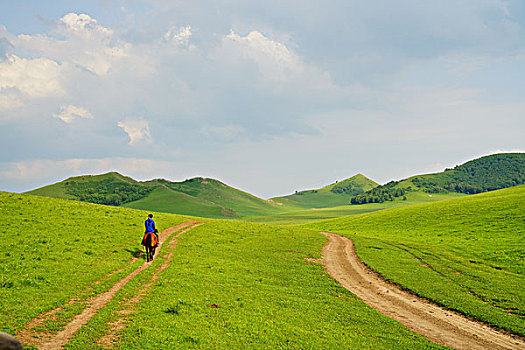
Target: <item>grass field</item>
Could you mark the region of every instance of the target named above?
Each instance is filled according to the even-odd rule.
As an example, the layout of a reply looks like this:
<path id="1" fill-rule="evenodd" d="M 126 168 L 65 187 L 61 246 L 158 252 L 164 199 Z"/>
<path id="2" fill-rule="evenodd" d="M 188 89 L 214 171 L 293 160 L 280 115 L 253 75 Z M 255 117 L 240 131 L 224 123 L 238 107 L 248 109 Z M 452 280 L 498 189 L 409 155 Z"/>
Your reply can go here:
<path id="1" fill-rule="evenodd" d="M 374 311 L 336 283 L 324 270 L 322 265 L 303 258 L 319 258 L 325 238 L 308 230 L 229 221 L 207 221 L 203 225 L 188 232 L 181 237 L 172 262 L 134 308 L 138 312 L 126 313 L 125 328 L 120 330 L 118 348 L 127 349 L 216 348 L 350 348 L 407 348 L 430 349 L 442 348 L 409 331 L 403 326 Z M 0 330 L 16 335 L 35 316 L 63 305 L 63 310 L 53 319 L 39 326 L 39 330 L 45 333 L 55 333 L 84 308 L 89 297 L 102 293 L 142 262 L 126 267 L 138 250 L 146 212 L 76 202 L 0 192 L 0 209 L 6 220 L 0 232 L 5 247 L 0 254 Z M 101 349 L 97 341 L 113 327 L 110 323 L 122 315 L 121 311 L 165 260 L 167 252 L 164 248 L 151 267 L 142 272 L 128 284 L 78 332 L 65 348 Z M 157 224 L 163 228 L 180 223 L 184 218 L 175 215 L 154 213 Z"/>
<path id="2" fill-rule="evenodd" d="M 278 225 L 304 224 L 322 220 L 336 218 L 353 215 L 363 214 L 396 207 L 401 207 L 409 205 L 435 202 L 447 199 L 464 197 L 464 194 L 454 193 L 448 193 L 428 194 L 423 192 L 415 191 L 407 194 L 407 200 L 402 200 L 398 199 L 394 201 L 389 201 L 382 203 L 373 203 L 358 205 L 345 205 L 329 208 L 298 210 L 291 210 L 287 212 L 272 215 L 243 217 L 239 220 L 250 222 L 264 223 Z"/>
<path id="3" fill-rule="evenodd" d="M 258 349 L 279 348 L 302 349 L 312 348 L 335 349 L 378 348 L 391 349 L 434 349 L 442 348 L 406 330 L 406 328 L 371 309 L 346 290 L 341 287 L 326 274 L 322 265 L 314 262 L 306 261 L 304 257 L 317 258 L 326 238 L 310 231 L 226 221 L 214 221 L 194 229 L 180 237 L 173 263 L 161 275 L 142 301 L 134 307 L 135 313 L 126 313 L 126 328 L 121 332 L 118 349 L 162 349 L 185 348 L 210 349 Z M 118 319 L 122 304 L 132 297 L 137 288 L 148 281 L 146 274 L 136 285 L 131 285 L 119 295 L 121 302 L 112 304 L 113 309 L 100 314 L 71 343 L 69 348 L 98 348 L 92 345 L 104 332 L 105 325 Z M 161 259 L 154 262 L 158 265 L 163 264 Z"/>
<path id="4" fill-rule="evenodd" d="M 3 218 L 3 223 L 0 229 L 0 239 L 2 246 L 0 253 L 0 331 L 14 333 L 21 329 L 32 318 L 41 313 L 57 307 L 74 298 L 85 299 L 108 288 L 121 274 L 106 278 L 108 274 L 126 266 L 141 247 L 140 243 L 144 230 L 143 225 L 147 212 L 138 211 L 64 200 L 0 192 L 0 212 Z M 161 223 L 160 228 L 167 228 L 183 221 L 182 217 L 169 214 L 155 214 L 155 219 Z M 101 282 L 94 286 L 95 281 Z M 80 310 L 70 310 L 74 313 Z"/>
<path id="5" fill-rule="evenodd" d="M 417 294 L 432 300 L 439 304 L 518 335 L 525 335 L 525 232 L 525 185 L 437 203 L 416 205 L 310 224 L 306 227 L 347 235 L 355 242 L 357 253 L 364 262 L 389 280 L 399 284 Z"/>

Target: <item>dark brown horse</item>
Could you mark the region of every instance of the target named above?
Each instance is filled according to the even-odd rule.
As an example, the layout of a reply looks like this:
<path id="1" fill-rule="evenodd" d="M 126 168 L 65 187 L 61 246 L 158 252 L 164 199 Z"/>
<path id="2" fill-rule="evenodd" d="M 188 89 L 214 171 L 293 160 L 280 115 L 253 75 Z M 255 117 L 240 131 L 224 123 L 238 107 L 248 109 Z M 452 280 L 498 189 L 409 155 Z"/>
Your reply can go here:
<path id="1" fill-rule="evenodd" d="M 156 234 L 156 231 L 155 233 L 151 232 L 152 233 L 145 233 L 144 237 L 142 241 L 142 245 L 145 247 L 147 262 L 153 261 L 153 257 L 155 253 L 156 248 L 158 244 L 158 238 Z"/>

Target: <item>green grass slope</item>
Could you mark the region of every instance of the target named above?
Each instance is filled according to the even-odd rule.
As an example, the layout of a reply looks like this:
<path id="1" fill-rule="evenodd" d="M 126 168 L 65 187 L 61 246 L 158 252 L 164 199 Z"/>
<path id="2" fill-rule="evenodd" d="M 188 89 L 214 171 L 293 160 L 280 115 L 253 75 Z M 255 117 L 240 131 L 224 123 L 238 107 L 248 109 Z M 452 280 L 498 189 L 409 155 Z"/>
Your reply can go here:
<path id="1" fill-rule="evenodd" d="M 212 179 L 196 178 L 180 182 L 173 182 L 161 179 L 143 182 L 139 182 L 117 173 L 113 172 L 108 174 L 73 177 L 58 183 L 27 192 L 30 194 L 57 198 L 78 200 L 92 203 L 160 211 L 171 213 L 204 217 L 217 218 L 239 217 L 250 215 L 265 215 L 274 214 L 286 210 L 281 206 L 228 186 L 220 181 Z"/>
<path id="2" fill-rule="evenodd" d="M 357 253 L 364 262 L 387 279 L 439 304 L 518 335 L 525 336 L 525 226 L 525 185 L 456 199 L 392 209 L 366 214 L 325 221 L 307 225 L 311 228 L 343 234 L 355 241 Z"/>
<path id="3" fill-rule="evenodd" d="M 123 204 L 122 207 L 163 212 L 174 213 L 203 217 L 213 218 L 230 217 L 236 216 L 236 213 L 230 209 L 222 207 L 219 205 L 201 198 L 194 197 L 182 192 L 175 191 L 166 187 L 157 187 L 147 196 L 139 200 Z"/>
<path id="4" fill-rule="evenodd" d="M 0 239 L 2 246 L 0 253 L 0 330 L 12 334 L 23 328 L 28 321 L 39 314 L 55 308 L 74 298 L 83 299 L 106 290 L 123 274 L 107 277 L 111 272 L 125 267 L 139 250 L 147 212 L 66 200 L 0 192 L 0 211 L 4 221 L 0 229 Z M 184 221 L 182 217 L 170 214 L 155 213 L 155 219 L 160 230 Z M 85 303 L 77 303 L 66 307 L 65 314 L 78 313 Z M 68 315 L 58 315 L 58 323 Z M 101 282 L 95 285 L 95 281 Z"/>
<path id="5" fill-rule="evenodd" d="M 115 205 L 117 206 L 127 202 L 135 201 L 148 195 L 152 190 L 151 186 L 138 182 L 131 178 L 114 172 L 98 175 L 87 175 L 69 178 L 61 182 L 26 192 L 26 193 L 34 195 L 56 198 L 77 200 L 99 204 Z"/>
<path id="6" fill-rule="evenodd" d="M 125 319 L 126 328 L 119 333 L 118 348 L 129 349 L 353 349 L 362 348 L 403 349 L 444 349 L 410 332 L 403 326 L 371 309 L 327 275 L 322 265 L 303 258 L 318 258 L 325 240 L 323 236 L 305 230 L 277 228 L 266 225 L 258 225 L 227 221 L 213 221 L 194 229 L 180 237 L 172 264 L 163 272 L 147 294 Z M 110 310 L 100 313 L 70 342 L 68 349 L 90 347 L 107 329 L 107 324 L 119 320 L 126 301 L 132 299 L 138 288 L 148 282 L 151 276 L 142 275 L 119 294 L 120 304 L 113 303 Z M 163 265 L 161 256 L 153 263 L 153 267 Z"/>
<path id="7" fill-rule="evenodd" d="M 406 184 L 401 184 L 401 186 L 411 186 L 422 189 L 428 192 L 436 192 L 451 191 L 471 194 L 495 190 L 525 184 L 525 153 L 505 153 L 486 156 L 467 162 L 452 169 L 448 169 L 440 173 L 415 176 L 406 180 Z"/>
<path id="8" fill-rule="evenodd" d="M 273 201 L 284 204 L 284 206 L 304 209 L 315 208 L 323 208 L 334 207 L 344 205 L 349 203 L 351 197 L 369 190 L 379 185 L 361 174 L 358 174 L 350 178 L 324 187 L 320 189 L 299 191 L 294 194 L 286 196 L 272 198 Z"/>
<path id="9" fill-rule="evenodd" d="M 265 215 L 278 212 L 282 210 L 280 206 L 229 186 L 215 179 L 203 178 L 195 178 L 180 182 L 174 182 L 163 180 L 155 180 L 148 183 L 159 184 L 172 190 L 184 193 L 195 198 L 214 203 L 224 209 L 223 217 L 255 215 Z M 197 215 L 201 217 L 207 215 Z"/>
<path id="10" fill-rule="evenodd" d="M 408 195 L 406 200 L 396 201 L 388 201 L 381 203 L 372 203 L 360 205 L 345 205 L 334 207 L 316 209 L 298 210 L 292 210 L 271 215 L 261 216 L 251 216 L 239 218 L 242 221 L 263 223 L 279 225 L 289 225 L 310 223 L 323 220 L 367 213 L 398 207 L 424 203 L 431 203 L 448 199 L 464 197 L 464 194 L 456 193 L 445 193 L 429 194 L 420 191 L 416 192 L 412 192 Z"/>
<path id="11" fill-rule="evenodd" d="M 310 231 L 293 228 L 281 228 L 230 221 L 210 221 L 180 236 L 171 264 L 159 273 L 158 278 L 133 308 L 133 313 L 121 311 L 130 309 L 130 302 L 151 280 L 152 276 L 166 261 L 168 250 L 163 249 L 150 266 L 133 279 L 74 336 L 65 349 L 102 348 L 98 340 L 114 326 L 110 324 L 124 315 L 124 328 L 119 330 L 116 347 L 126 349 L 210 348 L 219 349 L 244 348 L 330 348 L 337 349 L 373 348 L 396 349 L 402 348 L 435 349 L 443 348 L 409 331 L 403 326 L 371 309 L 327 275 L 322 265 L 304 258 L 319 258 L 325 238 Z M 36 315 L 65 306 L 49 320 L 37 327 L 43 333 L 56 334 L 87 306 L 89 297 L 101 294 L 141 264 L 141 259 L 129 265 L 137 251 L 142 233 L 142 224 L 147 212 L 64 200 L 0 192 L 0 207 L 4 220 L 0 233 L 3 244 L 0 253 L 0 330 L 16 335 Z M 180 215 L 155 214 L 156 223 L 163 228 L 177 224 L 184 220 Z"/>

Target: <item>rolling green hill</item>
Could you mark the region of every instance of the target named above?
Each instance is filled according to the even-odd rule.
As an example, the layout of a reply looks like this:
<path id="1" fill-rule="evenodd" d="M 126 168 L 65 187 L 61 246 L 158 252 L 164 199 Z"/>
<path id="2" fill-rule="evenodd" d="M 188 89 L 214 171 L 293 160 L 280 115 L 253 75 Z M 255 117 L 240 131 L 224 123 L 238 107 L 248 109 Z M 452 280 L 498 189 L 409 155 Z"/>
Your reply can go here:
<path id="1" fill-rule="evenodd" d="M 44 196 L 117 206 L 212 218 L 244 218 L 248 221 L 279 223 L 297 223 L 379 210 L 391 207 L 434 201 L 521 184 L 525 182 L 525 153 L 509 153 L 483 157 L 437 174 L 418 175 L 401 181 L 393 181 L 384 185 L 380 185 L 360 174 L 318 189 L 299 191 L 291 195 L 264 200 L 229 186 L 217 180 L 199 177 L 180 182 L 174 182 L 162 179 L 140 182 L 115 172 L 99 175 L 73 177 L 61 182 L 27 192 L 35 195 Z M 366 205 L 358 209 L 350 207 L 349 203 Z"/>
<path id="2" fill-rule="evenodd" d="M 143 198 L 149 194 L 153 188 L 143 183 L 138 182 L 131 178 L 127 177 L 115 172 L 111 172 L 100 175 L 88 175 L 69 178 L 61 182 L 26 192 L 26 193 L 34 195 L 65 199 L 78 200 L 97 204 L 118 205 Z"/>
<path id="3" fill-rule="evenodd" d="M 394 181 L 372 189 L 366 192 L 352 197 L 351 204 L 379 203 L 401 199 L 410 196 L 411 192 L 440 193 L 454 192 L 468 194 L 473 194 L 525 184 L 525 153 L 507 153 L 491 155 L 479 158 L 439 173 L 414 176 L 401 181 Z"/>
<path id="4" fill-rule="evenodd" d="M 361 174 L 358 174 L 350 178 L 332 184 L 319 189 L 299 191 L 291 195 L 272 198 L 272 200 L 285 206 L 292 207 L 297 207 L 301 209 L 334 207 L 349 204 L 350 198 L 356 195 L 367 191 L 379 185 Z"/>
<path id="5" fill-rule="evenodd" d="M 14 333 L 19 330 L 32 318 L 39 314 L 53 309 L 76 297 L 83 299 L 107 290 L 123 273 L 110 276 L 113 271 L 126 268 L 132 258 L 139 252 L 141 239 L 144 231 L 144 221 L 148 212 L 52 198 L 46 198 L 23 194 L 0 192 L 0 211 L 4 218 L 0 233 L 2 248 L 0 252 L 0 331 Z M 156 224 L 161 230 L 182 222 L 184 218 L 171 214 L 155 213 Z M 66 313 L 78 312 L 85 303 L 68 305 Z M 58 322 L 69 315 L 57 315 Z M 57 327 L 55 323 L 47 327 Z"/>
<path id="6" fill-rule="evenodd" d="M 217 180 L 208 178 L 202 178 L 198 177 L 181 182 L 172 182 L 164 180 L 156 180 L 147 183 L 154 184 L 159 184 L 174 191 L 181 192 L 198 199 L 214 203 L 220 206 L 223 210 L 222 216 L 235 216 L 264 215 L 276 213 L 282 210 L 280 206 L 229 186 Z"/>
<path id="7" fill-rule="evenodd" d="M 369 266 L 390 281 L 400 284 L 404 288 L 446 307 L 519 335 L 525 335 L 525 231 L 525 185 L 428 204 L 414 205 L 330 220 L 306 225 L 306 227 L 347 235 L 354 241 L 358 255 Z"/>
<path id="8" fill-rule="evenodd" d="M 263 200 L 245 192 L 232 188 L 217 180 L 201 178 L 190 179 L 182 182 L 173 182 L 160 179 L 143 182 L 139 182 L 115 172 L 104 174 L 73 177 L 58 183 L 27 192 L 27 194 L 65 199 L 76 200 L 93 203 L 172 213 L 214 218 L 237 217 L 252 215 L 266 215 L 273 214 L 283 211 L 282 207 L 269 201 Z"/>

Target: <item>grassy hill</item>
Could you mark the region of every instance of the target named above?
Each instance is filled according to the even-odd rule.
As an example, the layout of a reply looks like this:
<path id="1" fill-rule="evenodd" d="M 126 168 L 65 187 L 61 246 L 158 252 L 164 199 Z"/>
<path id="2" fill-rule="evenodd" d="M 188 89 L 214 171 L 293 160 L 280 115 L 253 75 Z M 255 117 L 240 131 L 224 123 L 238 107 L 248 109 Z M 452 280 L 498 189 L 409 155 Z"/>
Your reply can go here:
<path id="1" fill-rule="evenodd" d="M 525 232 L 525 185 L 506 189 L 427 204 L 408 206 L 310 224 L 305 227 L 342 234 L 352 238 L 355 243 L 357 252 L 366 264 L 390 281 L 397 283 L 417 294 L 448 308 L 458 311 L 476 319 L 520 335 L 525 335 Z"/>
<path id="2" fill-rule="evenodd" d="M 319 258 L 326 238 L 311 231 L 295 228 L 281 228 L 223 220 L 204 220 L 204 224 L 181 236 L 175 250 L 163 249 L 148 268 L 132 279 L 76 333 L 65 348 L 78 349 L 107 347 L 99 344 L 100 338 L 115 330 L 116 348 L 135 349 L 211 348 L 217 349 L 240 348 L 331 348 L 344 349 L 371 348 L 398 349 L 403 348 L 444 349 L 409 331 L 403 326 L 371 309 L 327 275 L 322 265 L 304 258 Z M 0 253 L 0 330 L 16 335 L 37 315 L 59 310 L 36 328 L 40 335 L 54 335 L 89 305 L 92 298 L 106 292 L 116 283 L 140 266 L 144 260 L 132 261 L 138 252 L 146 212 L 129 209 L 26 195 L 0 192 L 0 208 L 4 218 L 0 231 L 0 239 L 3 243 Z M 183 216 L 155 213 L 156 224 L 162 229 L 184 221 Z M 168 265 L 167 253 L 175 254 Z M 141 292 L 148 285 L 146 297 Z"/>
<path id="3" fill-rule="evenodd" d="M 394 181 L 384 185 L 380 185 L 360 174 L 345 180 L 334 183 L 319 189 L 299 191 L 291 195 L 264 200 L 229 186 L 217 180 L 199 177 L 180 182 L 176 182 L 160 179 L 141 182 L 114 172 L 100 175 L 74 177 L 58 183 L 27 192 L 31 194 L 101 204 L 211 218 L 242 218 L 246 221 L 276 223 L 298 223 L 380 210 L 387 208 L 412 204 L 429 202 L 512 186 L 525 182 L 525 154 L 521 153 L 492 155 L 474 160 L 441 173 L 414 176 L 398 182 Z M 360 208 L 348 205 L 349 203 L 366 205 Z"/>
<path id="4" fill-rule="evenodd" d="M 115 172 L 104 174 L 73 177 L 58 183 L 27 192 L 34 195 L 83 201 L 92 203 L 126 207 L 138 209 L 151 210 L 180 214 L 214 218 L 237 217 L 251 215 L 267 215 L 283 211 L 282 207 L 226 185 L 219 181 L 212 179 L 196 178 L 180 182 L 173 182 L 159 179 L 151 181 L 139 182 Z"/>
<path id="5" fill-rule="evenodd" d="M 401 181 L 393 181 L 385 185 L 379 186 L 361 194 L 352 197 L 351 204 L 357 204 L 376 203 L 403 199 L 411 196 L 413 192 L 421 192 L 433 194 L 438 193 L 447 193 L 451 192 L 469 194 L 473 194 L 525 184 L 525 153 L 506 153 L 491 155 L 479 158 L 439 173 L 414 176 Z"/>
<path id="6" fill-rule="evenodd" d="M 65 199 L 78 200 L 97 204 L 118 205 L 140 199 L 148 195 L 154 189 L 146 184 L 138 182 L 131 178 L 127 177 L 115 172 L 111 172 L 100 175 L 88 175 L 69 178 L 61 182 L 30 191 L 25 193 L 34 195 Z"/>
<path id="7" fill-rule="evenodd" d="M 356 195 L 367 191 L 379 185 L 361 174 L 358 174 L 350 178 L 331 184 L 320 189 L 298 191 L 291 195 L 272 198 L 272 200 L 285 206 L 303 209 L 312 208 L 323 208 L 334 207 L 349 204 L 350 198 Z"/>
<path id="8" fill-rule="evenodd" d="M 181 182 L 172 182 L 164 180 L 157 180 L 147 183 L 154 184 L 159 184 L 171 190 L 180 192 L 201 200 L 211 202 L 216 204 L 223 208 L 224 212 L 222 216 L 234 216 L 265 215 L 275 213 L 281 211 L 280 206 L 229 186 L 217 180 L 208 178 L 194 178 Z"/>

